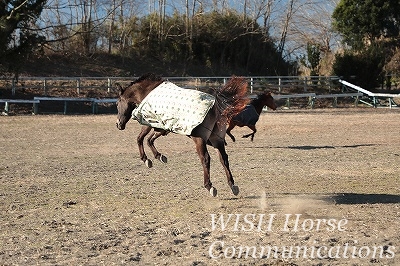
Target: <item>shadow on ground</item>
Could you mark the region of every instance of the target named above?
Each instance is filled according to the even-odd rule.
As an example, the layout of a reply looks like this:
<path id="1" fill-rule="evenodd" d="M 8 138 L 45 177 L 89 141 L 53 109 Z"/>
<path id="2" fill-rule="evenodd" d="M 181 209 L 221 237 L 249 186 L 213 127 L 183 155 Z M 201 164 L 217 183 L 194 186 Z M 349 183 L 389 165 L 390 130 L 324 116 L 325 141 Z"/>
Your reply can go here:
<path id="1" fill-rule="evenodd" d="M 278 194 L 266 195 L 266 198 L 291 198 L 315 200 L 321 200 L 333 204 L 346 204 L 350 205 L 355 204 L 396 204 L 400 203 L 400 195 L 386 194 L 371 194 L 349 193 L 338 193 L 329 195 L 323 194 L 306 194 L 286 193 Z M 261 199 L 262 196 L 254 195 L 243 197 L 249 199 Z M 227 200 L 234 200 L 238 198 L 230 198 Z"/>
<path id="2" fill-rule="evenodd" d="M 247 147 L 252 149 L 259 148 L 266 148 L 285 149 L 305 150 L 330 149 L 343 148 L 355 148 L 362 147 L 377 146 L 377 144 L 354 144 L 356 145 L 352 145 L 334 146 L 329 145 L 319 146 L 306 145 L 298 146 L 281 146 L 269 147 L 263 146 L 249 147 Z"/>
<path id="3" fill-rule="evenodd" d="M 324 200 L 333 202 L 336 204 L 383 204 L 400 203 L 400 195 L 382 194 L 368 194 L 348 193 L 341 193 L 325 197 Z"/>

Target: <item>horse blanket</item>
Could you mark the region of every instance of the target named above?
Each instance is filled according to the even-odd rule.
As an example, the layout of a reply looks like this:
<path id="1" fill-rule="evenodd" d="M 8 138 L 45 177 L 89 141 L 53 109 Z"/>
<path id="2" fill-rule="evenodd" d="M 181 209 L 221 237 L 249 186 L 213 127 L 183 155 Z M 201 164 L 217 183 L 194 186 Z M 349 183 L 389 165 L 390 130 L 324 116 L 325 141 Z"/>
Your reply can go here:
<path id="1" fill-rule="evenodd" d="M 188 89 L 184 89 L 168 81 L 165 81 L 150 92 L 137 107 L 133 110 L 132 117 L 138 121 L 141 124 L 150 126 L 154 128 L 158 128 L 177 133 L 186 135 L 190 135 L 193 129 L 197 126 L 202 123 L 209 110 L 212 108 L 215 102 L 215 97 L 209 94 L 200 91 Z"/>
<path id="2" fill-rule="evenodd" d="M 238 114 L 231 119 L 234 121 L 236 121 L 241 123 L 245 125 L 255 125 L 259 119 L 259 115 L 260 116 L 253 105 L 249 104 Z"/>

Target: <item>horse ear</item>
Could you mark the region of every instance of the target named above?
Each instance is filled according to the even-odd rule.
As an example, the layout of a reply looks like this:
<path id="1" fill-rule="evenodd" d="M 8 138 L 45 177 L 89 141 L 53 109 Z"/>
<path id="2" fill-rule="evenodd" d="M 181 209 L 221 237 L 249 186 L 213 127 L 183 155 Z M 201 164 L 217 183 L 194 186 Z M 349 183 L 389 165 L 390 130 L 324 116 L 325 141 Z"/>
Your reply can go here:
<path id="1" fill-rule="evenodd" d="M 119 83 L 116 83 L 117 88 L 120 96 L 124 93 L 124 89 L 122 87 Z"/>

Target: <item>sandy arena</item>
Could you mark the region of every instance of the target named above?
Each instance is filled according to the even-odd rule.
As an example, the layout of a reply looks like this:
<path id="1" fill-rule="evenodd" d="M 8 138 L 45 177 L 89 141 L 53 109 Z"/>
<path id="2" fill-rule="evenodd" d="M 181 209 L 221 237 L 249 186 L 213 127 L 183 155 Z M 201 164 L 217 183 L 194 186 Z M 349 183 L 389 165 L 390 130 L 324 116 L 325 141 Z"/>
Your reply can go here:
<path id="1" fill-rule="evenodd" d="M 288 110 L 263 113 L 258 124 L 254 142 L 240 137 L 250 129 L 236 127 L 232 132 L 237 138 L 236 144 L 227 138 L 227 148 L 232 172 L 241 193 L 236 197 L 232 194 L 216 152 L 211 148 L 211 180 L 218 191 L 218 196 L 213 199 L 203 187 L 203 172 L 192 140 L 185 136 L 173 134 L 160 138 L 156 144 L 159 150 L 168 157 L 168 164 L 154 160 L 154 167 L 149 169 L 140 161 L 135 140 L 141 126 L 132 120 L 122 132 L 115 127 L 116 115 L 94 115 L 73 116 L 49 115 L 0 117 L 1 150 L 0 157 L 0 265 L 346 265 L 400 265 L 400 109 L 347 108 L 343 109 Z M 146 153 L 152 158 L 149 148 Z"/>

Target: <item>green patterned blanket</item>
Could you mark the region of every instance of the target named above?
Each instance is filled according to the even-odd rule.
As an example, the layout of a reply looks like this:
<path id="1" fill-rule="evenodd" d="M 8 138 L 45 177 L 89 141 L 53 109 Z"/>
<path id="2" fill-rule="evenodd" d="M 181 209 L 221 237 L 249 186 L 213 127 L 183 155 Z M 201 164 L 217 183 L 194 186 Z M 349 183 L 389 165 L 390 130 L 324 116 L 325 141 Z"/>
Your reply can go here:
<path id="1" fill-rule="evenodd" d="M 162 129 L 176 133 L 187 135 L 190 135 L 192 131 L 197 125 L 201 124 L 208 112 L 213 106 L 215 101 L 215 97 L 209 94 L 200 91 L 188 89 L 184 89 L 170 82 L 165 81 L 149 93 L 132 113 L 132 117 L 137 120 L 140 124 Z"/>

